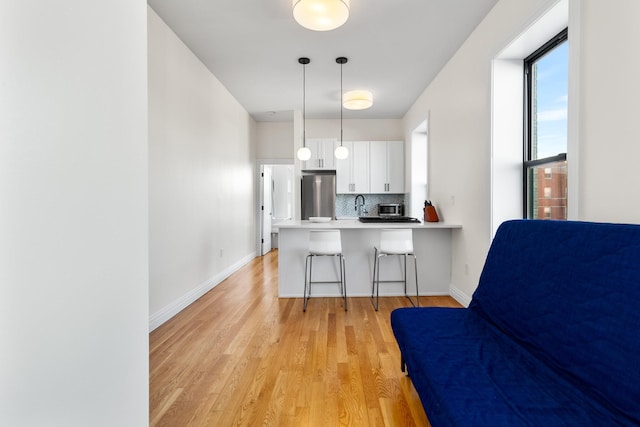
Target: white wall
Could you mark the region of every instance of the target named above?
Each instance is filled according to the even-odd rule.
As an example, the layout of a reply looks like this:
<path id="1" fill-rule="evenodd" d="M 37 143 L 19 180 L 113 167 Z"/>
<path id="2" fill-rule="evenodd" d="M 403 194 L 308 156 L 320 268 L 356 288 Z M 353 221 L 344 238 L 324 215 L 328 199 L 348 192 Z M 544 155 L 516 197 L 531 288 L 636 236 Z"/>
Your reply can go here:
<path id="1" fill-rule="evenodd" d="M 404 138 L 402 123 L 402 119 L 345 119 L 343 122 L 343 140 L 348 141 L 365 140 L 403 140 Z M 333 138 L 340 139 L 340 120 L 323 120 L 307 119 L 306 124 L 306 134 L 307 138 Z"/>
<path id="2" fill-rule="evenodd" d="M 149 256 L 151 329 L 162 323 L 255 256 L 255 223 L 254 214 L 255 192 L 254 150 L 255 124 L 248 114 L 215 77 L 177 37 L 153 10 L 149 9 Z"/>
<path id="3" fill-rule="evenodd" d="M 93 3 L 82 0 L 62 0 L 54 2 L 28 2 L 17 0 L 0 3 L 0 187 L 0 426 L 142 426 L 148 424 L 148 384 L 147 121 L 146 26 L 146 2 L 126 0 Z"/>
<path id="4" fill-rule="evenodd" d="M 295 152 L 301 143 L 300 136 L 295 142 L 294 121 L 290 122 L 261 122 L 256 124 L 257 141 L 256 148 L 256 159 L 295 159 Z M 400 140 L 404 139 L 402 120 L 398 119 L 351 119 L 343 121 L 343 140 Z M 331 120 L 306 119 L 306 138 L 320 138 L 331 137 L 339 139 L 340 135 L 340 119 Z M 300 122 L 300 133 L 303 128 Z"/>
<path id="5" fill-rule="evenodd" d="M 430 195 L 445 220 L 463 224 L 462 230 L 453 234 L 452 294 L 465 302 L 469 300 L 476 286 L 491 239 L 490 189 L 491 185 L 491 61 L 503 49 L 553 4 L 553 0 L 501 0 L 492 10 L 419 98 L 403 119 L 405 137 L 430 114 L 429 180 Z M 637 76 L 640 70 L 640 61 L 634 53 L 639 39 L 640 2 L 633 0 L 617 0 L 605 3 L 594 0 L 573 1 L 582 7 L 570 9 L 570 21 L 579 23 L 581 54 L 579 105 L 568 108 L 579 108 L 580 155 L 573 167 L 579 168 L 579 219 L 588 220 L 640 222 L 640 203 L 633 193 L 640 183 L 640 176 L 634 172 L 640 148 L 632 121 L 640 115 L 637 101 L 640 91 Z M 582 9 L 580 18 L 571 15 Z"/>
<path id="6" fill-rule="evenodd" d="M 580 23 L 581 27 L 580 126 L 580 203 L 579 212 L 582 220 L 640 223 L 640 210 L 638 162 L 640 158 L 640 137 L 638 131 L 638 119 L 640 115 L 640 58 L 637 54 L 640 37 L 640 2 L 636 0 L 613 0 L 605 2 L 594 0 L 582 0 Z"/>
<path id="7" fill-rule="evenodd" d="M 256 159 L 290 159 L 293 163 L 294 153 L 294 129 L 293 121 L 288 122 L 262 122 L 256 123 L 256 136 L 257 140 L 256 147 Z"/>
<path id="8" fill-rule="evenodd" d="M 518 29 L 539 7 L 544 1 L 528 0 L 517 1 L 501 0 L 493 9 L 419 98 L 404 118 L 405 135 L 409 136 L 412 130 L 429 116 L 430 123 L 429 154 L 429 195 L 443 220 L 463 224 L 462 231 L 453 231 L 452 262 L 452 294 L 460 299 L 469 299 L 475 289 L 490 241 L 490 182 L 491 142 L 491 60 L 518 33 Z"/>

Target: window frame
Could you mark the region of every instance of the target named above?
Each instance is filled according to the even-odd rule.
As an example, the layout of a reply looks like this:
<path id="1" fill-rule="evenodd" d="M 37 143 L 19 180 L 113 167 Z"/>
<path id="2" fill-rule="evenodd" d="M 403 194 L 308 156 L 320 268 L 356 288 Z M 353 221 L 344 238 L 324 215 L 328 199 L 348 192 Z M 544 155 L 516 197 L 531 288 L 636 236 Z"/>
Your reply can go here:
<path id="1" fill-rule="evenodd" d="M 531 198 L 529 182 L 529 171 L 534 167 L 561 162 L 567 160 L 567 153 L 560 153 L 553 156 L 532 160 L 532 134 L 533 130 L 532 121 L 533 105 L 532 101 L 533 81 L 533 74 L 532 69 L 537 60 L 541 58 L 561 44 L 568 41 L 568 26 L 553 37 L 530 55 L 524 59 L 523 63 L 524 75 L 524 114 L 523 127 L 524 131 L 523 146 L 523 196 L 522 200 L 523 204 L 523 218 L 530 218 L 530 212 Z"/>

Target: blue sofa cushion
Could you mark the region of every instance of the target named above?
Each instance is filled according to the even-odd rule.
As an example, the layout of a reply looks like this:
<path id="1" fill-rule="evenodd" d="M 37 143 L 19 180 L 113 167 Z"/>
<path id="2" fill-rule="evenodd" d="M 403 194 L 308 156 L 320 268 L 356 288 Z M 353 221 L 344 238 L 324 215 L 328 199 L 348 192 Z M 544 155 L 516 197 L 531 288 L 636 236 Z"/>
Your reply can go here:
<path id="1" fill-rule="evenodd" d="M 592 401 L 573 385 L 563 380 L 552 370 L 472 310 L 447 308 L 402 308 L 392 311 L 391 323 L 413 384 L 417 391 L 433 427 L 454 426 L 490 426 L 494 427 L 539 426 L 564 426 L 633 425 L 633 422 L 616 421 L 616 416 L 597 403 Z"/>
<path id="2" fill-rule="evenodd" d="M 492 244 L 477 288 L 469 308 L 483 318 L 587 396 L 620 416 L 640 425 L 640 226 L 559 221 L 510 221 L 501 225 Z"/>

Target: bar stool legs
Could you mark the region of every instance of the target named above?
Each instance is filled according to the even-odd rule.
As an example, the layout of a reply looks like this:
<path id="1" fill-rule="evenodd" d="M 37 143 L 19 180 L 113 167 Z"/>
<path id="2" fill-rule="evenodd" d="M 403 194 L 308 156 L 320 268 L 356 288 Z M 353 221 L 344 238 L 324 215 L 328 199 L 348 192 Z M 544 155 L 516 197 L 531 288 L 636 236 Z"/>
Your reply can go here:
<path id="1" fill-rule="evenodd" d="M 305 265 L 305 273 L 304 296 L 303 312 L 306 312 L 307 304 L 311 294 L 311 283 L 340 283 L 340 290 L 344 303 L 344 308 L 347 312 L 346 275 L 345 258 L 342 254 L 330 255 L 309 254 L 306 258 Z M 340 280 L 336 281 L 312 281 L 312 276 L 313 258 L 317 256 L 333 256 L 338 257 L 339 263 L 339 270 Z"/>
<path id="2" fill-rule="evenodd" d="M 402 230 L 395 229 L 391 230 L 381 230 L 381 240 L 380 249 L 374 246 L 374 264 L 372 280 L 372 293 L 370 298 L 375 310 L 378 311 L 379 305 L 379 291 L 380 283 L 392 283 L 403 282 L 405 295 L 414 307 L 419 307 L 419 295 L 417 265 L 417 259 L 413 251 L 412 234 L 411 230 Z M 403 266 L 404 270 L 404 275 L 402 279 L 396 280 L 392 280 L 380 281 L 380 258 L 384 257 L 394 255 L 402 256 L 404 260 Z M 413 257 L 415 275 L 416 291 L 416 297 L 415 302 L 409 295 L 407 291 L 407 256 Z"/>
<path id="3" fill-rule="evenodd" d="M 346 276 L 345 259 L 341 250 L 340 230 L 323 230 L 321 231 L 310 231 L 309 252 L 305 261 L 305 276 L 304 291 L 303 312 L 306 312 L 308 301 L 311 295 L 311 285 L 314 283 L 339 283 L 341 295 L 343 299 L 345 312 L 347 309 Z M 339 268 L 339 280 L 335 281 L 312 281 L 313 262 L 313 258 L 318 256 L 329 256 L 338 258 Z"/>

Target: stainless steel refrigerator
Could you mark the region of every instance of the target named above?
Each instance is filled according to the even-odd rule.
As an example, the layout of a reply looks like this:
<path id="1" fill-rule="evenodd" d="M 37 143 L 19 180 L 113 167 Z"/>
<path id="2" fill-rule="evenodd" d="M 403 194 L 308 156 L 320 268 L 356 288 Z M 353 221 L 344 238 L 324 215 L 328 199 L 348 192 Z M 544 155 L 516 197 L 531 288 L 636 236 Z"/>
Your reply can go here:
<path id="1" fill-rule="evenodd" d="M 335 171 L 315 171 L 312 173 L 303 173 L 301 187 L 301 215 L 303 220 L 307 220 L 311 217 L 328 217 L 335 218 L 336 194 L 336 178 Z"/>

